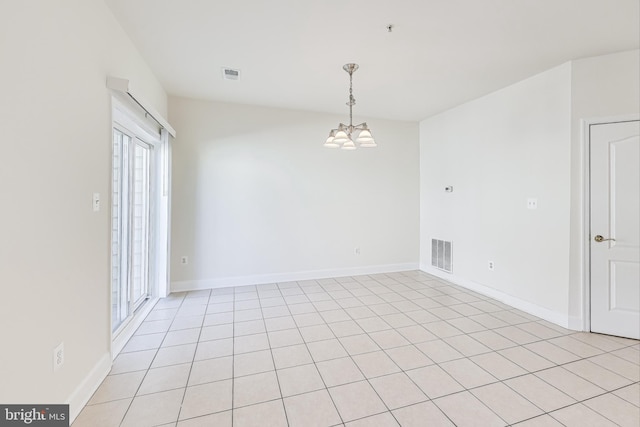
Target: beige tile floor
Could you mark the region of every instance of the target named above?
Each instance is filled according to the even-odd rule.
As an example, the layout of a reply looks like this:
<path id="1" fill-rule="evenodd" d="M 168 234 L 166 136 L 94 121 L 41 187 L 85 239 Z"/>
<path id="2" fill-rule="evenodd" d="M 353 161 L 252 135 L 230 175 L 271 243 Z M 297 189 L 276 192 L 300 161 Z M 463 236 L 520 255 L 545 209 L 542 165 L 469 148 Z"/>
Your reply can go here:
<path id="1" fill-rule="evenodd" d="M 224 427 L 403 426 L 640 426 L 640 342 L 609 336 L 569 331 L 491 299 L 416 271 L 220 289 L 174 294 L 159 302 L 114 362 L 113 369 L 73 425 L 77 427 L 126 426 Z"/>

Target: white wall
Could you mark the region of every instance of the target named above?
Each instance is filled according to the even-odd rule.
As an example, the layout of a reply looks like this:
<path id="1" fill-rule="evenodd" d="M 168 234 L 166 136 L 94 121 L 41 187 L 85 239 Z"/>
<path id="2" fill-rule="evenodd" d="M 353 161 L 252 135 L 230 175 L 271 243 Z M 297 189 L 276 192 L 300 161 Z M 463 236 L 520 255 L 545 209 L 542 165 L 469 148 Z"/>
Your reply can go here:
<path id="1" fill-rule="evenodd" d="M 169 103 L 169 119 L 179 135 L 173 145 L 172 246 L 172 290 L 287 280 L 392 269 L 416 268 L 418 259 L 418 196 L 419 174 L 417 123 L 373 119 L 367 120 L 380 147 L 349 152 L 321 147 L 329 130 L 349 117 L 261 107 L 200 101 L 171 97 Z M 179 264 L 181 255 L 190 257 L 188 266 Z M 360 247 L 361 255 L 353 254 L 356 247 Z"/>
<path id="2" fill-rule="evenodd" d="M 0 193 L 3 199 L 0 214 L 0 282 L 3 288 L 0 303 L 0 333 L 2 337 L 0 403 L 60 403 L 73 401 L 71 411 L 75 413 L 95 382 L 110 365 L 109 194 L 111 154 L 111 102 L 105 83 L 107 74 L 128 78 L 136 88 L 159 112 L 166 113 L 166 94 L 103 2 L 99 0 L 6 0 L 0 5 L 0 120 L 2 132 L 2 154 L 0 158 Z M 53 374 L 53 348 L 61 342 L 65 345 L 65 365 Z M 92 192 L 101 192 L 103 209 L 97 213 L 92 212 Z"/>
<path id="3" fill-rule="evenodd" d="M 606 118 L 617 118 L 640 113 L 640 50 L 624 52 L 579 60 L 572 62 L 572 91 L 571 188 L 571 276 L 569 294 L 569 312 L 575 328 L 580 328 L 583 314 L 582 294 L 585 277 L 584 256 L 585 223 L 584 214 L 585 164 L 585 145 L 582 133 L 582 121 Z"/>
<path id="4" fill-rule="evenodd" d="M 571 103 L 571 65 L 565 64 L 486 96 L 425 120 L 420 125 L 420 156 L 421 268 L 429 272 L 438 272 L 431 268 L 431 238 L 453 241 L 454 275 L 443 274 L 448 278 L 484 292 L 553 321 L 566 324 L 568 305 L 569 256 Z M 530 196 L 538 199 L 538 210 L 527 210 L 527 200 Z M 490 260 L 495 262 L 495 271 L 489 271 L 486 264 Z M 445 193 L 444 186 L 454 185 L 454 193 Z"/>

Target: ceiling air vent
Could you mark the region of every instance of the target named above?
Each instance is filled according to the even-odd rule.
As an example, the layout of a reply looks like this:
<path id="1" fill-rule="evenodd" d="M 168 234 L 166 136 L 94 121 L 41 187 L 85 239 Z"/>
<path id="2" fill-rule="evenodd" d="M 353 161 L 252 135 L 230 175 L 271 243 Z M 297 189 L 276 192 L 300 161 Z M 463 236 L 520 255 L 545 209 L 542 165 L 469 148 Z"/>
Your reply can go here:
<path id="1" fill-rule="evenodd" d="M 223 79 L 228 80 L 239 80 L 240 78 L 240 71 L 241 70 L 224 67 L 222 69 L 222 73 Z"/>

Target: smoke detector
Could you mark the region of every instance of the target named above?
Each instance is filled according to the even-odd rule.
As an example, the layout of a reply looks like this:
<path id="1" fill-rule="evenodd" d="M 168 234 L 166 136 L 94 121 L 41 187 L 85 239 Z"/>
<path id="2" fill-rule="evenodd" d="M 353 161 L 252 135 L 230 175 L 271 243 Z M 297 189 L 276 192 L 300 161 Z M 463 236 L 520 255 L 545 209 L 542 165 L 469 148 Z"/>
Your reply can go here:
<path id="1" fill-rule="evenodd" d="M 222 75 L 223 79 L 228 80 L 239 80 L 240 78 L 240 70 L 238 69 L 234 69 L 226 67 L 222 67 Z"/>

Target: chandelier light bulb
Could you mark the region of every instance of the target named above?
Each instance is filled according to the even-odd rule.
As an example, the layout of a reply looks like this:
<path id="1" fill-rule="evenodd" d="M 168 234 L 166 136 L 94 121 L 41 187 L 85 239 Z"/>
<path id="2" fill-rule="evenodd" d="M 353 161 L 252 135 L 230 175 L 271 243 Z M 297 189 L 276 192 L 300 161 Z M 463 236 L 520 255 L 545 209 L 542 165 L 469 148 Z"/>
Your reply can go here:
<path id="1" fill-rule="evenodd" d="M 331 131 L 328 138 L 327 139 L 323 145 L 324 147 L 331 148 L 338 148 L 339 146 L 340 145 L 335 142 L 334 143 L 335 136 L 335 132 L 333 131 Z"/>
<path id="2" fill-rule="evenodd" d="M 334 137 L 328 137 L 323 146 L 329 148 L 338 148 L 339 146 L 340 145 L 334 142 L 333 141 Z"/>
<path id="3" fill-rule="evenodd" d="M 361 131 L 360 132 L 357 139 L 359 143 L 369 142 L 373 141 L 373 138 L 369 130 L 365 129 Z"/>
<path id="4" fill-rule="evenodd" d="M 349 136 L 347 134 L 344 130 L 339 130 L 336 134 L 333 140 L 334 143 L 341 144 L 345 143 L 350 140 Z"/>
<path id="5" fill-rule="evenodd" d="M 354 142 L 350 139 L 348 139 L 342 146 L 341 148 L 344 150 L 355 150 L 356 148 L 356 146 Z"/>

